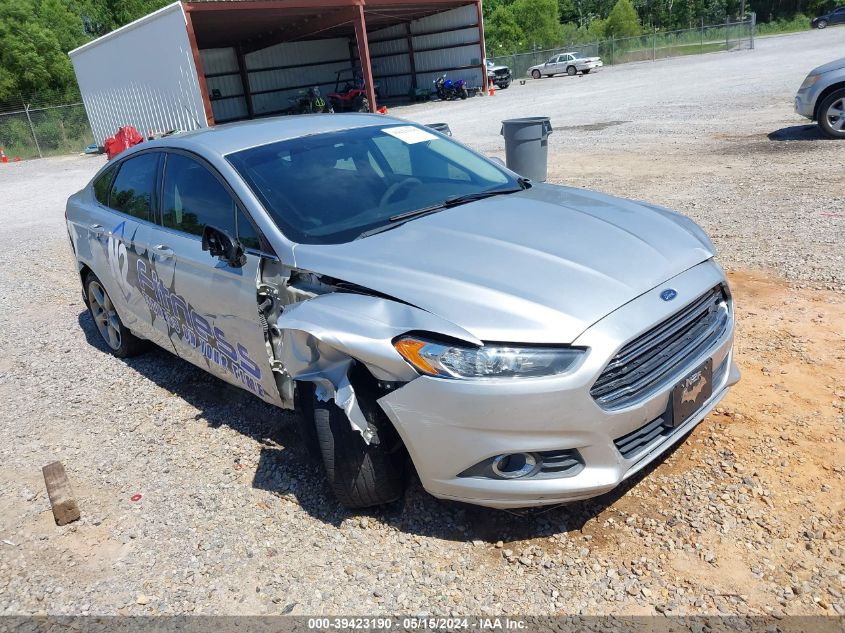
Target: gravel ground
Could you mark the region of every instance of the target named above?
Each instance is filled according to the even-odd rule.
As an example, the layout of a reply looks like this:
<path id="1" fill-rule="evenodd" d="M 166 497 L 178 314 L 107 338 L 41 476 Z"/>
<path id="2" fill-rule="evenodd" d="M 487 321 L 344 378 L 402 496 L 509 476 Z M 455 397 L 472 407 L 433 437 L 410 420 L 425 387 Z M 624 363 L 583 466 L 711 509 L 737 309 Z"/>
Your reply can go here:
<path id="1" fill-rule="evenodd" d="M 63 200 L 87 180 L 103 159 L 74 157 L 1 166 L 0 197 L 4 203 L 0 242 L 0 477 L 0 614 L 334 613 L 573 613 L 844 614 L 845 424 L 845 296 L 837 291 L 804 287 L 840 285 L 844 220 L 816 213 L 820 208 L 843 213 L 843 187 L 830 176 L 845 146 L 818 140 L 768 141 L 764 133 L 801 123 L 789 114 L 788 99 L 804 72 L 845 43 L 845 28 L 761 42 L 758 51 L 616 68 L 582 79 L 554 79 L 515 87 L 490 100 L 408 107 L 400 115 L 449 121 L 459 136 L 490 152 L 502 151 L 497 136 L 467 128 L 515 114 L 522 91 L 561 128 L 619 119 L 632 122 L 597 130 L 560 130 L 553 135 L 554 179 L 671 204 L 709 225 L 732 273 L 741 328 L 737 349 L 744 379 L 722 406 L 667 458 L 605 497 L 563 508 L 517 515 L 436 501 L 413 483 L 403 503 L 369 513 L 348 513 L 334 504 L 319 468 L 308 461 L 289 413 L 280 412 L 161 351 L 123 362 L 106 354 L 81 300 L 62 221 Z M 80 502 L 83 519 L 60 529 L 54 525 L 39 469 L 53 459 L 63 460 Z M 801 282 L 786 284 L 760 271 L 769 267 Z M 580 113 L 567 101 L 581 86 Z M 693 92 L 679 103 L 684 81 Z"/>

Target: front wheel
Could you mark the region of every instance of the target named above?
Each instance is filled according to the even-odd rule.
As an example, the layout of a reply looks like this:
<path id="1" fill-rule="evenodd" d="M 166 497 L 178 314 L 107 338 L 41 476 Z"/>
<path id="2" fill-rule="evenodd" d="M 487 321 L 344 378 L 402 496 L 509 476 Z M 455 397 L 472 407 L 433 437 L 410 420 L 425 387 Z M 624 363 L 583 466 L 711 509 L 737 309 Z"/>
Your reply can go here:
<path id="1" fill-rule="evenodd" d="M 503 81 L 499 84 L 499 88 L 503 90 L 508 88 L 511 82 L 508 80 L 504 81 Z"/>
<path id="2" fill-rule="evenodd" d="M 143 353 L 148 347 L 148 342 L 135 336 L 122 323 L 111 300 L 102 283 L 95 274 L 91 273 L 87 276 L 85 283 L 85 293 L 90 314 L 101 337 L 113 355 L 120 358 L 127 358 Z"/>
<path id="3" fill-rule="evenodd" d="M 345 412 L 332 401 L 324 402 L 312 396 L 313 416 L 316 433 L 328 480 L 338 501 L 347 508 L 361 508 L 385 504 L 400 498 L 405 490 L 405 473 L 404 452 L 391 437 L 392 427 L 383 412 L 372 410 L 376 405 L 362 408 L 369 424 L 375 428 L 378 436 L 378 443 L 366 443 L 357 429 L 353 428 Z"/>
<path id="4" fill-rule="evenodd" d="M 577 74 L 577 70 L 574 66 L 571 66 L 567 67 L 566 72 L 568 76 L 574 76 Z"/>
<path id="5" fill-rule="evenodd" d="M 365 97 L 361 97 L 355 110 L 362 113 L 366 112 L 370 112 L 370 105 L 368 99 Z"/>
<path id="6" fill-rule="evenodd" d="M 462 87 L 460 93 L 460 100 L 464 100 L 468 98 L 468 91 L 466 87 Z"/>
<path id="7" fill-rule="evenodd" d="M 817 29 L 825 29 L 828 24 L 829 23 L 825 20 L 820 20 L 817 24 Z"/>
<path id="8" fill-rule="evenodd" d="M 838 139 L 845 139 L 845 89 L 841 89 L 833 92 L 824 99 L 819 108 L 818 115 L 818 123 L 824 134 L 831 138 Z"/>
<path id="9" fill-rule="evenodd" d="M 541 74 L 540 71 L 535 69 L 536 70 L 533 70 L 531 74 L 534 79 L 539 79 L 541 78 Z"/>

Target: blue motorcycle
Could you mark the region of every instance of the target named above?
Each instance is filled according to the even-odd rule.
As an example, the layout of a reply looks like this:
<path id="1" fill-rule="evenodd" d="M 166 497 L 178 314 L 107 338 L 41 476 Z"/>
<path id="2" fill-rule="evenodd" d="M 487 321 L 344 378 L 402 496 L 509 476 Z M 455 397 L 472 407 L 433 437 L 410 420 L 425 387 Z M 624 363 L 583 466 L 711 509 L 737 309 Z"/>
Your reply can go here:
<path id="1" fill-rule="evenodd" d="M 461 79 L 455 80 L 447 79 L 445 74 L 433 81 L 438 97 L 442 100 L 465 99 L 469 96 L 465 80 Z"/>

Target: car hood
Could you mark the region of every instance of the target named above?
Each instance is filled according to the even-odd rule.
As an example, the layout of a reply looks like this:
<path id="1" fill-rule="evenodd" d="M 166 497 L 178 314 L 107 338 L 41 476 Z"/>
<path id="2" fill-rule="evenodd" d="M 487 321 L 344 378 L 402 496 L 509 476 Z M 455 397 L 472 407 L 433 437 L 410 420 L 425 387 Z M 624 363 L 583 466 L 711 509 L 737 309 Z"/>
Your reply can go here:
<path id="1" fill-rule="evenodd" d="M 814 75 L 821 74 L 845 68 L 845 58 L 840 58 L 842 59 L 835 60 L 815 68 L 810 74 Z"/>
<path id="2" fill-rule="evenodd" d="M 659 284 L 713 256 L 711 246 L 694 235 L 675 214 L 634 202 L 583 190 L 537 184 L 528 190 L 458 206 L 413 220 L 391 230 L 348 243 L 336 245 L 297 245 L 293 251 L 297 267 L 350 282 L 408 303 L 455 323 L 481 340 L 528 343 L 569 343 L 596 321 Z"/>

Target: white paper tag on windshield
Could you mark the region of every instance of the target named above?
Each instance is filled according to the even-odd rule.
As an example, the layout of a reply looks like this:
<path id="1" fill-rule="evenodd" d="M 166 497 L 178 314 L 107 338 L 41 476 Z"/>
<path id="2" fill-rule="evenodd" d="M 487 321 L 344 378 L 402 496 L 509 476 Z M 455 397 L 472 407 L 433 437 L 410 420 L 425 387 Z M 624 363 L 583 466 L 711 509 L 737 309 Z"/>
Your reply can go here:
<path id="1" fill-rule="evenodd" d="M 397 126 L 395 127 L 383 128 L 382 131 L 408 144 L 412 144 L 437 139 L 437 136 L 419 128 L 412 126 Z"/>

